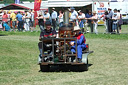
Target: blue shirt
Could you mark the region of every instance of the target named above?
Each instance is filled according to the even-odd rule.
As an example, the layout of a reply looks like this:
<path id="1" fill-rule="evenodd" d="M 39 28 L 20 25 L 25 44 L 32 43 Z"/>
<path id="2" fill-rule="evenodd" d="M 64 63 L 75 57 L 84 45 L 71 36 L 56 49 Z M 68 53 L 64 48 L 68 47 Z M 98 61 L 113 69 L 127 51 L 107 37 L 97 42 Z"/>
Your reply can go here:
<path id="1" fill-rule="evenodd" d="M 17 14 L 16 17 L 18 21 L 22 21 L 22 17 L 24 17 L 20 14 Z"/>
<path id="2" fill-rule="evenodd" d="M 92 13 L 90 16 L 87 12 L 86 17 L 87 18 L 89 18 L 93 16 Z M 91 22 L 91 20 L 88 20 L 88 22 Z"/>
<path id="3" fill-rule="evenodd" d="M 3 27 L 5 27 L 5 31 L 9 31 L 10 30 L 10 26 L 6 23 L 3 23 Z"/>

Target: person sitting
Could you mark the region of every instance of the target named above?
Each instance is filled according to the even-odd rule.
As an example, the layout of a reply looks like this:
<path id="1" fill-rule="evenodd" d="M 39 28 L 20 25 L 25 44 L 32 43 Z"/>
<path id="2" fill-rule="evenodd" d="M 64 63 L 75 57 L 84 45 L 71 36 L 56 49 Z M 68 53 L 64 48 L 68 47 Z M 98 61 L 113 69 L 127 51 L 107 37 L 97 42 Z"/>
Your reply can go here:
<path id="1" fill-rule="evenodd" d="M 74 30 L 76 34 L 75 36 L 77 39 L 77 54 L 78 62 L 81 63 L 82 61 L 82 51 L 86 49 L 87 47 L 86 43 L 85 45 L 86 40 L 84 35 L 80 32 L 81 30 L 77 25 L 76 27 L 75 25 Z M 76 47 L 75 43 L 76 45 L 75 41 L 71 41 L 70 43 L 71 47 L 71 51 L 72 53 L 76 53 Z"/>
<path id="2" fill-rule="evenodd" d="M 11 28 L 10 27 L 6 22 L 3 22 L 3 30 L 6 31 L 10 31 Z"/>
<path id="3" fill-rule="evenodd" d="M 56 31 L 51 28 L 51 22 L 50 21 L 46 21 L 45 23 L 46 29 L 40 33 L 39 41 L 40 40 L 41 41 L 42 36 L 44 38 L 48 38 L 52 36 L 52 37 L 56 37 Z M 43 49 L 42 46 L 42 42 L 39 42 L 38 45 L 40 53 L 39 55 L 38 62 L 41 63 L 42 53 L 42 49 L 44 51 L 48 51 L 48 54 L 51 54 L 52 52 L 52 46 L 47 46 L 47 44 L 51 44 L 53 42 L 48 42 L 43 44 Z M 45 48 L 45 49 L 44 50 L 44 48 Z M 50 59 L 50 61 L 51 61 L 51 60 Z"/>

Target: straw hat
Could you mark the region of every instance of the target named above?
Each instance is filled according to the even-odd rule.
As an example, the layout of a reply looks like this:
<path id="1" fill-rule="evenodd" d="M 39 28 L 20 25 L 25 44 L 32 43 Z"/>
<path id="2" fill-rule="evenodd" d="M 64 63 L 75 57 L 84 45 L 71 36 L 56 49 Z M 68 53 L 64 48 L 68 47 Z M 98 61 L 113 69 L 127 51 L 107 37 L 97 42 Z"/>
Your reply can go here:
<path id="1" fill-rule="evenodd" d="M 55 10 L 55 8 L 52 8 L 52 10 Z"/>
<path id="2" fill-rule="evenodd" d="M 82 11 L 80 10 L 79 10 L 78 13 Z"/>
<path id="3" fill-rule="evenodd" d="M 74 31 L 82 30 L 78 27 L 80 26 L 74 26 Z"/>
<path id="4" fill-rule="evenodd" d="M 96 11 L 91 12 L 95 14 L 96 14 Z"/>

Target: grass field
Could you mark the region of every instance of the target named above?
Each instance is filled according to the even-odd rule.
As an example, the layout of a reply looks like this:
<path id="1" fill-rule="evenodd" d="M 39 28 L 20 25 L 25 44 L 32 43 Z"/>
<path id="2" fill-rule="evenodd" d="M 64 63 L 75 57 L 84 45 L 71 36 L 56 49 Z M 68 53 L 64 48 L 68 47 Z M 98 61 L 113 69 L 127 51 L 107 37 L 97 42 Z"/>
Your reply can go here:
<path id="1" fill-rule="evenodd" d="M 37 57 L 39 53 L 37 45 L 39 36 L 39 32 L 11 32 L 1 32 L 0 30 L 0 34 L 5 35 L 7 36 L 0 36 L 0 85 L 128 85 L 128 34 L 113 35 L 107 34 L 97 34 L 99 35 L 91 34 L 85 34 L 86 40 L 87 38 L 87 43 L 89 43 L 90 50 L 93 50 L 94 52 L 93 54 L 89 55 L 89 58 L 88 56 L 90 67 L 89 65 L 89 70 L 84 72 L 38 72 L 39 70 L 39 65 L 37 65 Z"/>

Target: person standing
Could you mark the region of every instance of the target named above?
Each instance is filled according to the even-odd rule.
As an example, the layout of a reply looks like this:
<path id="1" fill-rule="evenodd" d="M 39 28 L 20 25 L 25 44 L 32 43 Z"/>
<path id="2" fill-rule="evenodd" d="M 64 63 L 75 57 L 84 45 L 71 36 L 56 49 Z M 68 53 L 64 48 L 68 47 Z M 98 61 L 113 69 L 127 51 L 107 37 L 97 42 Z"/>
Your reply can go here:
<path id="1" fill-rule="evenodd" d="M 80 27 L 82 32 L 86 32 L 86 30 L 84 30 L 85 17 L 85 14 L 81 12 L 83 11 L 79 10 L 78 12 L 79 14 L 78 19 L 79 23 L 79 27 Z"/>
<path id="2" fill-rule="evenodd" d="M 2 17 L 2 21 L 7 23 L 8 25 L 8 16 L 5 10 L 4 13 Z"/>
<path id="3" fill-rule="evenodd" d="M 57 11 L 56 13 L 55 8 L 52 8 L 52 14 L 51 15 L 53 28 L 55 31 L 56 27 L 57 15 Z"/>
<path id="4" fill-rule="evenodd" d="M 107 29 L 108 27 L 108 32 L 110 32 L 111 34 L 112 30 L 112 23 L 113 23 L 112 19 L 113 13 L 111 8 L 108 8 L 108 15 L 106 16 L 108 19 L 107 23 L 108 21 Z"/>
<path id="5" fill-rule="evenodd" d="M 121 26 L 123 23 L 122 16 L 120 12 L 120 10 L 118 10 L 118 11 L 120 18 L 118 24 L 120 34 L 121 32 Z"/>
<path id="6" fill-rule="evenodd" d="M 50 15 L 47 10 L 45 11 L 44 12 L 44 24 L 46 21 L 50 21 Z"/>
<path id="7" fill-rule="evenodd" d="M 23 31 L 23 15 L 21 15 L 20 10 L 16 16 L 18 23 L 17 21 L 18 25 L 18 31 Z"/>
<path id="8" fill-rule="evenodd" d="M 16 26 L 16 16 L 15 12 L 12 12 L 10 15 L 10 17 L 12 21 L 12 27 L 14 32 L 15 32 Z"/>
<path id="9" fill-rule="evenodd" d="M 44 18 L 41 12 L 40 12 L 37 18 L 38 20 L 38 22 L 41 32 L 45 31 L 44 30 Z"/>
<path id="10" fill-rule="evenodd" d="M 63 25 L 63 12 L 61 11 L 59 11 L 58 21 L 59 23 L 59 27 L 62 27 Z"/>
<path id="11" fill-rule="evenodd" d="M 74 7 L 72 7 L 71 10 L 70 22 L 71 26 L 77 26 L 78 25 L 77 20 L 78 22 L 77 18 L 78 20 L 78 13 L 76 12 Z"/>
<path id="12" fill-rule="evenodd" d="M 88 19 L 90 20 L 87 20 L 87 22 L 91 29 L 91 33 L 93 33 L 93 25 L 92 20 Z M 93 16 L 91 11 L 90 9 L 88 13 L 87 11 L 86 18 L 85 19 L 91 18 Z M 89 32 L 89 31 L 88 30 L 88 32 Z"/>

